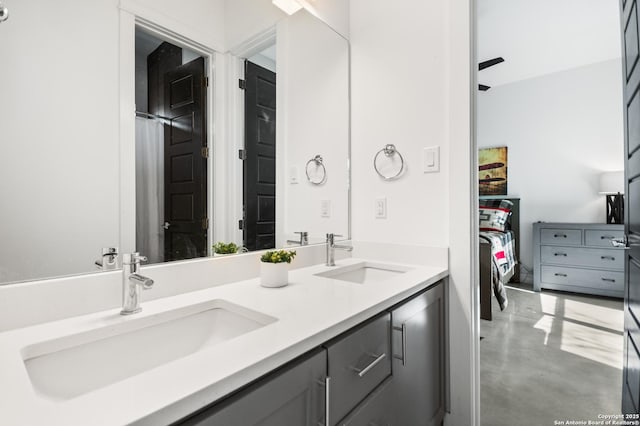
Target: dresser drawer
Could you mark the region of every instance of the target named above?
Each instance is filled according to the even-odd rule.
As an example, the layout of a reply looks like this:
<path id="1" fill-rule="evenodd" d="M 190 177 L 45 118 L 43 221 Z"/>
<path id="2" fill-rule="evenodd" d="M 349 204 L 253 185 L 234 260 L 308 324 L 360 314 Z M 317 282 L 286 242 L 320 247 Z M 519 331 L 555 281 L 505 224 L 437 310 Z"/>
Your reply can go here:
<path id="1" fill-rule="evenodd" d="M 330 380 L 329 404 L 331 424 L 334 424 L 341 419 L 383 381 L 387 377 L 391 375 L 390 328 L 390 314 L 385 314 L 328 346 L 328 369 Z"/>
<path id="2" fill-rule="evenodd" d="M 542 228 L 541 231 L 541 244 L 566 245 L 582 245 L 582 230 L 576 229 L 546 229 Z"/>
<path id="3" fill-rule="evenodd" d="M 541 263 L 550 263 L 559 265 L 592 267 L 594 268 L 617 269 L 623 270 L 624 264 L 624 251 L 611 249 L 611 250 L 597 248 L 575 247 L 541 246 Z"/>
<path id="4" fill-rule="evenodd" d="M 568 285 L 617 291 L 624 291 L 624 273 L 616 271 L 606 271 L 592 270 L 554 266 L 542 266 L 542 282 L 551 284 Z"/>
<path id="5" fill-rule="evenodd" d="M 624 235 L 624 231 L 620 230 L 608 230 L 605 229 L 601 230 L 585 230 L 585 245 L 590 246 L 609 247 L 613 247 L 611 243 L 611 239 L 616 238 L 622 238 Z"/>

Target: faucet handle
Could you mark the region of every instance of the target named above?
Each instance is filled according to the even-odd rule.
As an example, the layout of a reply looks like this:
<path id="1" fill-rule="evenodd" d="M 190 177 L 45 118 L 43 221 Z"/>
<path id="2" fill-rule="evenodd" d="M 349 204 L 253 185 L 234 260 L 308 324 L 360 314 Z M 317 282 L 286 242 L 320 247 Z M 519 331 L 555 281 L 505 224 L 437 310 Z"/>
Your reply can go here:
<path id="1" fill-rule="evenodd" d="M 141 256 L 139 252 L 133 252 L 135 253 L 125 254 L 123 256 L 123 264 L 129 265 L 134 264 L 138 264 L 141 262 L 145 262 L 149 259 L 145 256 Z"/>

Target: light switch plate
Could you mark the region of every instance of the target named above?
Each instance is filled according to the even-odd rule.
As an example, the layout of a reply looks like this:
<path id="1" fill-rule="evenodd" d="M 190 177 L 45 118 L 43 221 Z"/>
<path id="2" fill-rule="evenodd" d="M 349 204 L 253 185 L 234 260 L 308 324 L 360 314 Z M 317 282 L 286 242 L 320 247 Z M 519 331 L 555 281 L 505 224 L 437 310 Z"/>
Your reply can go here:
<path id="1" fill-rule="evenodd" d="M 433 147 L 428 147 L 424 148 L 423 153 L 423 169 L 424 173 L 440 172 L 440 163 L 439 146 L 435 146 Z"/>
<path id="2" fill-rule="evenodd" d="M 289 169 L 289 183 L 293 185 L 294 184 L 298 184 L 299 182 L 299 176 L 298 167 L 296 166 L 291 166 Z"/>
<path id="3" fill-rule="evenodd" d="M 384 219 L 386 219 L 387 215 L 387 203 L 386 198 L 382 197 L 375 199 L 374 210 L 374 214 L 375 218 Z"/>
<path id="4" fill-rule="evenodd" d="M 321 200 L 321 204 L 320 208 L 321 212 L 320 213 L 321 217 L 325 218 L 329 218 L 331 214 L 331 201 L 329 200 Z"/>

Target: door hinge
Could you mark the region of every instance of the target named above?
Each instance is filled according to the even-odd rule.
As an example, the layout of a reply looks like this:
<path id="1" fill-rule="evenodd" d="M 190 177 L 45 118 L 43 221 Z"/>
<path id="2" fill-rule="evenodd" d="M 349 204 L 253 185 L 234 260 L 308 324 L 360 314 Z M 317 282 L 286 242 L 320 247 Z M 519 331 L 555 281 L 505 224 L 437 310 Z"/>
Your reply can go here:
<path id="1" fill-rule="evenodd" d="M 246 80 L 242 79 L 239 79 L 239 88 L 243 90 L 247 89 L 246 88 Z"/>
<path id="2" fill-rule="evenodd" d="M 208 147 L 202 147 L 201 150 L 201 154 L 202 158 L 206 158 L 205 159 L 209 158 L 209 151 Z"/>
<path id="3" fill-rule="evenodd" d="M 202 220 L 202 228 L 203 230 L 207 230 L 209 227 L 209 219 L 208 217 L 204 217 Z"/>
<path id="4" fill-rule="evenodd" d="M 244 228 L 244 220 L 242 219 L 238 221 L 238 228 L 239 230 L 243 230 Z"/>
<path id="5" fill-rule="evenodd" d="M 238 158 L 241 160 L 246 160 L 247 158 L 247 154 L 245 149 L 240 149 L 238 152 Z"/>

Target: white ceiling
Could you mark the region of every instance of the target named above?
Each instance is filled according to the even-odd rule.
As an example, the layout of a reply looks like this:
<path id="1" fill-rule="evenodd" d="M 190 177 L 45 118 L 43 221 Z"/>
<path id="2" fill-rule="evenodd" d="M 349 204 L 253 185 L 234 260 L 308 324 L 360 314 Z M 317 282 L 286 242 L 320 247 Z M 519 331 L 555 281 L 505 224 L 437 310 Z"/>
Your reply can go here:
<path id="1" fill-rule="evenodd" d="M 478 73 L 478 83 L 495 86 L 621 57 L 620 24 L 618 0 L 477 0 L 478 28 L 477 50 L 479 62 L 500 56 L 506 61 Z"/>

